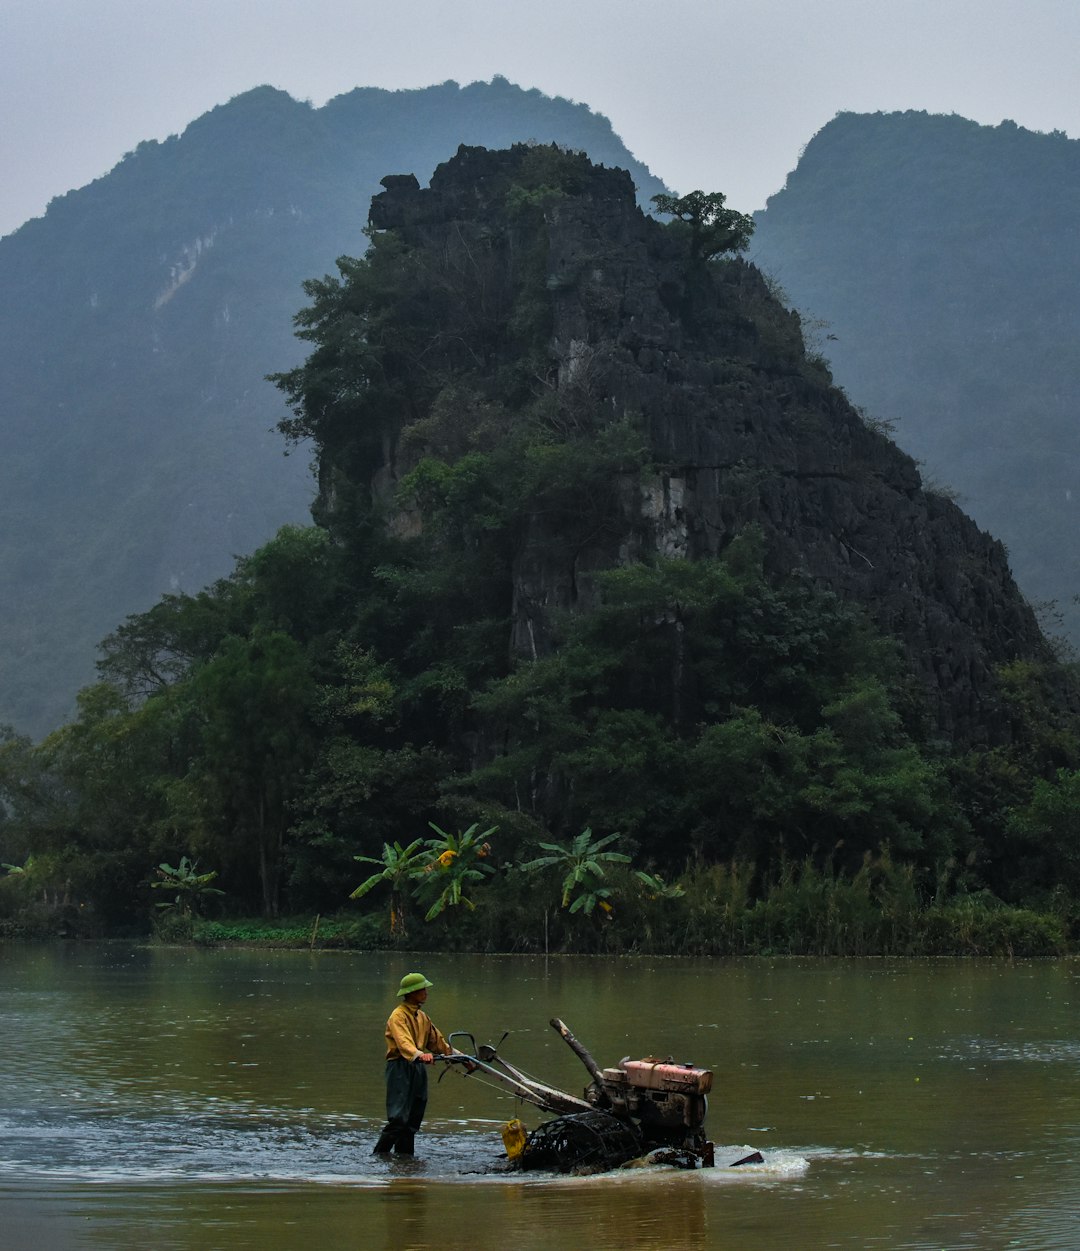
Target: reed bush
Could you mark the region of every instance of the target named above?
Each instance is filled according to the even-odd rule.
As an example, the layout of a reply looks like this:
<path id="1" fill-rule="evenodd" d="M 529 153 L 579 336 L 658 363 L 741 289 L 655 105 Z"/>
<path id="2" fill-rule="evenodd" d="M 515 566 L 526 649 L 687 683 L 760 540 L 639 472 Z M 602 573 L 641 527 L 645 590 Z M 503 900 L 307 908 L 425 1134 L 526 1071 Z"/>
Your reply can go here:
<path id="1" fill-rule="evenodd" d="M 947 872 L 928 885 L 911 865 L 896 862 L 886 848 L 866 856 L 853 874 L 811 860 L 785 860 L 773 880 L 761 882 L 749 861 L 692 865 L 668 887 L 644 881 L 627 865 L 610 865 L 605 877 L 611 911 L 597 907 L 590 916 L 561 908 L 557 890 L 536 876 L 512 867 L 476 893 L 476 908 L 448 910 L 429 923 L 415 922 L 405 938 L 391 938 L 381 906 L 321 918 L 315 933 L 313 917 L 288 918 L 274 923 L 258 920 L 196 921 L 188 941 L 302 947 L 335 947 L 363 950 L 391 949 L 538 953 L 687 955 L 719 958 L 760 955 L 803 955 L 829 957 L 902 956 L 984 956 L 1035 957 L 1067 954 L 1077 924 L 1078 906 L 1059 893 L 1038 908 L 1009 906 L 987 891 L 947 893 Z"/>

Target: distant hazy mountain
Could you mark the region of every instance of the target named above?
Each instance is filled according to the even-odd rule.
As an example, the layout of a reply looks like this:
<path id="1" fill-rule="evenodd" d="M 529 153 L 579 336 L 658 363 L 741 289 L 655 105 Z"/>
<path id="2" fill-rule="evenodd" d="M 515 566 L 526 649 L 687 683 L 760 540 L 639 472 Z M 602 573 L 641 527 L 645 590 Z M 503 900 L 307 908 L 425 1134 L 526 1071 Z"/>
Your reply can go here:
<path id="1" fill-rule="evenodd" d="M 368 204 L 386 173 L 412 172 L 423 181 L 463 143 L 500 147 L 529 139 L 583 149 L 597 162 L 630 169 L 643 202 L 664 188 L 625 148 L 606 119 L 579 105 L 496 80 L 491 83 L 397 92 L 361 88 L 315 109 L 267 86 L 253 90 L 195 120 L 180 137 L 142 144 L 105 177 L 62 198 L 0 243 L 0 718 L 37 735 L 69 716 L 77 687 L 93 679 L 96 643 L 125 617 L 174 587 L 193 591 L 231 570 L 233 555 L 249 552 L 287 521 L 307 521 L 313 486 L 305 454 L 287 458 L 274 426 L 284 412 L 282 398 L 263 376 L 296 364 L 304 350 L 293 337 L 292 316 L 306 301 L 300 283 L 333 270 L 337 255 L 362 253 Z"/>
<path id="2" fill-rule="evenodd" d="M 1072 640 L 1080 642 L 1080 613 L 1070 600 L 1080 592 L 1080 420 L 1080 143 L 1059 132 L 1037 135 L 1008 122 L 988 128 L 958 117 L 911 113 L 839 116 L 812 139 L 786 185 L 758 216 L 753 256 L 784 288 L 797 308 L 828 325 L 810 331 L 852 399 L 876 417 L 895 421 L 895 441 L 923 462 L 925 478 L 957 492 L 966 512 L 1009 547 L 1013 572 L 1031 601 L 1057 600 Z"/>

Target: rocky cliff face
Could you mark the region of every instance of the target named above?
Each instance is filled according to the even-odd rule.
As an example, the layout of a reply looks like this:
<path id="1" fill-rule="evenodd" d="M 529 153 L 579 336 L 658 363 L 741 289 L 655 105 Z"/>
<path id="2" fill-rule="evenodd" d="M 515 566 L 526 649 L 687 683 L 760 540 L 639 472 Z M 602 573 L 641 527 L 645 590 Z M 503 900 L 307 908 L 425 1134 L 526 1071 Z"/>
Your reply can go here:
<path id="1" fill-rule="evenodd" d="M 1080 142 L 1059 132 L 1038 135 L 1007 121 L 991 128 L 960 117 L 910 112 L 886 114 L 840 114 L 811 139 L 785 186 L 759 215 L 751 251 L 764 270 L 779 275 L 792 302 L 832 332 L 826 348 L 835 376 L 862 407 L 890 420 L 897 443 L 926 466 L 926 476 L 951 485 L 972 517 L 1007 544 L 1015 577 L 1032 602 L 1056 601 L 1061 624 L 1045 619 L 1080 645 L 1080 549 L 1074 541 L 1080 505 L 1080 445 L 1076 417 L 1080 401 L 1080 235 L 1076 228 L 1080 191 Z"/>
<path id="2" fill-rule="evenodd" d="M 756 524 L 766 535 L 769 569 L 778 576 L 799 575 L 863 603 L 882 630 L 897 638 L 929 693 L 941 736 L 963 743 L 1003 741 L 1010 728 L 996 697 L 995 665 L 1022 657 L 1046 658 L 1046 646 L 1031 612 L 1013 584 L 1003 546 L 978 529 L 951 501 L 923 490 L 915 463 L 863 420 L 820 362 L 806 357 L 798 317 L 773 300 L 759 271 L 742 261 L 694 262 L 684 236 L 642 214 L 628 174 L 579 161 L 555 194 L 533 184 L 526 196 L 535 213 L 520 213 L 523 162 L 536 161 L 535 151 L 522 146 L 501 153 L 466 147 L 436 171 L 427 190 L 407 175 L 387 178 L 370 211 L 373 227 L 394 231 L 437 272 L 472 284 L 464 299 L 479 315 L 512 320 L 521 303 L 523 256 L 535 258 L 530 281 L 542 307 L 535 390 L 546 391 L 560 420 L 629 421 L 647 440 L 647 466 L 613 474 L 604 523 L 580 526 L 538 510 L 523 525 L 513 560 L 513 645 L 524 653 L 544 650 L 553 609 L 587 606 L 592 596 L 591 571 L 658 553 L 695 559 L 720 553 L 741 529 Z M 417 461 L 416 443 L 403 440 L 391 429 L 371 476 L 385 491 Z M 508 339 L 485 364 L 493 373 L 522 343 Z"/>

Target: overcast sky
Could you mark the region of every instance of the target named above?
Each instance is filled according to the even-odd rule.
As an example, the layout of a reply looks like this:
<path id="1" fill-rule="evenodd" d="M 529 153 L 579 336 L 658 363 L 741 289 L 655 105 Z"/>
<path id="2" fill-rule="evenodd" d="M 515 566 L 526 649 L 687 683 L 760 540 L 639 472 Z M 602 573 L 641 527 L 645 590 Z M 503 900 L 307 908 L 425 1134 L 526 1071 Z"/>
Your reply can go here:
<path id="1" fill-rule="evenodd" d="M 993 125 L 1007 117 L 1028 128 L 1080 136 L 1080 0 L 333 0 L 0 0 L 0 234 L 43 212 L 49 199 L 104 173 L 139 142 L 178 133 L 200 113 L 265 82 L 318 105 L 357 86 L 418 87 L 453 79 L 463 84 L 501 74 L 517 84 L 583 102 L 608 117 L 630 150 L 674 190 L 724 190 L 732 207 L 751 212 L 782 186 L 802 147 L 836 112 L 916 109 L 957 114 Z"/>

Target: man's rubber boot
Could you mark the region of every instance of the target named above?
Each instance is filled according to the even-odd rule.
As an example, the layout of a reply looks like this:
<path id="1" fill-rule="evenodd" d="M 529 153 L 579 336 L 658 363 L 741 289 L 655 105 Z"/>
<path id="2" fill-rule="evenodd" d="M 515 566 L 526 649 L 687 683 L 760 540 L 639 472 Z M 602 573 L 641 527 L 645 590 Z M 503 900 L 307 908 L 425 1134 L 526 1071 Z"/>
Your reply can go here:
<path id="1" fill-rule="evenodd" d="M 403 1130 L 398 1136 L 394 1149 L 397 1154 L 413 1156 L 414 1152 L 414 1132 L 409 1130 Z"/>
<path id="2" fill-rule="evenodd" d="M 391 1129 L 385 1128 L 381 1133 L 379 1138 L 373 1149 L 373 1154 L 388 1154 L 398 1141 L 398 1135 Z"/>

